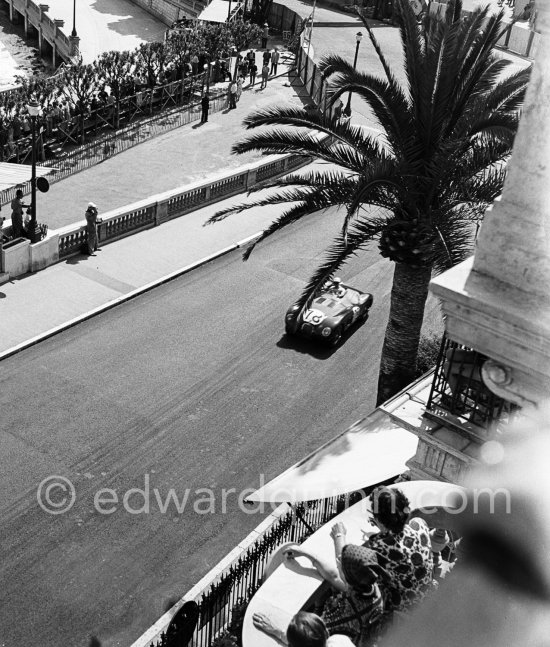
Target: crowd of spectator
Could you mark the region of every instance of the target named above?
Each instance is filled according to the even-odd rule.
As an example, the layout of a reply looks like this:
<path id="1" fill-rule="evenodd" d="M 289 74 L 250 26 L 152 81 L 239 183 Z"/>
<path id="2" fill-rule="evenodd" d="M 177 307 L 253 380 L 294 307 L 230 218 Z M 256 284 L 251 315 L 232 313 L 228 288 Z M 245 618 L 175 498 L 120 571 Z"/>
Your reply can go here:
<path id="1" fill-rule="evenodd" d="M 407 614 L 437 587 L 437 580 L 445 576 L 452 568 L 451 537 L 444 529 L 436 528 L 430 529 L 424 520 L 418 517 L 410 519 L 410 503 L 401 490 L 383 487 L 374 491 L 370 498 L 372 513 L 371 522 L 379 529 L 362 545 L 349 544 L 346 540 L 346 528 L 342 522 L 335 523 L 331 531 L 335 554 L 333 560 L 317 555 L 295 544 L 284 549 L 286 559 L 293 560 L 297 557 L 307 557 L 329 586 L 329 592 L 317 600 L 314 607 L 298 613 L 287 628 L 277 626 L 273 619 L 262 613 L 255 613 L 252 620 L 257 628 L 273 635 L 280 641 L 293 647 L 374 647 L 393 622 Z"/>
<path id="2" fill-rule="evenodd" d="M 132 96 L 138 105 L 157 88 L 171 83 L 189 81 L 209 70 L 209 82 L 214 83 L 230 78 L 230 57 L 256 41 L 261 33 L 261 28 L 248 22 L 235 21 L 228 24 L 215 25 L 198 23 L 191 27 L 179 27 L 168 31 L 164 42 L 143 43 L 133 51 L 107 52 L 90 64 L 62 65 L 52 77 L 19 78 L 19 87 L 12 91 L 0 93 L 0 160 L 11 159 L 19 144 L 28 140 L 31 130 L 31 122 L 26 105 L 32 100 L 37 100 L 42 110 L 38 120 L 41 131 L 50 136 L 63 122 L 80 121 L 82 127 L 79 136 L 84 139 L 84 120 L 95 111 L 102 110 L 110 118 L 118 115 L 121 102 Z"/>

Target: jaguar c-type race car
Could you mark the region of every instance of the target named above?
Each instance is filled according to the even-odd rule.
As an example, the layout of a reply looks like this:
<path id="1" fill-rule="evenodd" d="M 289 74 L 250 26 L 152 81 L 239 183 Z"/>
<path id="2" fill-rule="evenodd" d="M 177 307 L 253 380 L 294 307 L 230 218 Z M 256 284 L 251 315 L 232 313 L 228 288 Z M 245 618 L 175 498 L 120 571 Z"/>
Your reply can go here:
<path id="1" fill-rule="evenodd" d="M 356 323 L 363 323 L 368 317 L 369 310 L 373 302 L 373 296 L 341 283 L 340 279 L 336 278 L 332 281 L 327 283 L 313 299 L 302 309 L 296 305 L 292 306 L 287 312 L 285 320 L 286 334 L 297 335 L 318 340 L 335 347 L 339 342 L 345 330 Z"/>

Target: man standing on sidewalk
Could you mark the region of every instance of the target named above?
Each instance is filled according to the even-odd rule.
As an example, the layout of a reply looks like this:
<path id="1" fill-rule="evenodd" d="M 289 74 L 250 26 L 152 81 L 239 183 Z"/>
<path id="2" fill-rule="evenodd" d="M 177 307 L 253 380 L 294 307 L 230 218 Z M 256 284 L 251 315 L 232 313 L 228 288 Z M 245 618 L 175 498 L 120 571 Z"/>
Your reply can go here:
<path id="1" fill-rule="evenodd" d="M 16 192 L 16 197 L 11 202 L 11 206 L 12 212 L 11 216 L 12 230 L 12 236 L 14 239 L 23 236 L 23 208 L 27 206 L 23 204 L 22 200 L 23 196 L 23 191 L 19 188 Z"/>
<path id="2" fill-rule="evenodd" d="M 257 72 L 257 67 L 256 62 L 252 61 L 249 66 L 250 72 L 250 87 L 254 86 Z"/>
<path id="3" fill-rule="evenodd" d="M 277 47 L 275 47 L 275 48 L 271 54 L 271 69 L 270 74 L 275 75 L 277 74 L 277 69 L 279 58 L 279 52 Z"/>
<path id="4" fill-rule="evenodd" d="M 269 27 L 267 22 L 265 22 L 263 27 L 262 38 L 262 49 L 266 49 L 269 35 Z"/>
<path id="5" fill-rule="evenodd" d="M 95 256 L 94 252 L 99 249 L 98 242 L 98 237 L 97 226 L 99 223 L 97 206 L 94 203 L 90 202 L 85 213 L 87 237 L 87 244 L 88 254 L 91 256 Z"/>
<path id="6" fill-rule="evenodd" d="M 209 96 L 208 92 L 205 92 L 201 100 L 201 110 L 202 108 L 201 117 L 201 123 L 205 123 L 208 122 L 209 105 L 210 103 Z"/>

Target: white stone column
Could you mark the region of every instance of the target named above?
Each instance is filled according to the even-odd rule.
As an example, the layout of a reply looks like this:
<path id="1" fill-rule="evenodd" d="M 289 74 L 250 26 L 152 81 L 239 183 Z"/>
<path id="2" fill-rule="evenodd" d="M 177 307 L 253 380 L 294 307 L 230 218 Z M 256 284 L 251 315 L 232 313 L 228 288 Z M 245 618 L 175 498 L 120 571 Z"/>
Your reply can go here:
<path id="1" fill-rule="evenodd" d="M 508 400 L 521 404 L 538 403 L 550 395 L 550 67 L 550 3 L 546 0 L 537 1 L 537 28 L 541 37 L 524 105 L 502 198 L 487 212 L 479 236 L 474 257 L 432 281 L 433 292 L 441 298 L 450 337 L 479 351 L 491 358 L 483 370 L 484 381 L 494 392 Z"/>

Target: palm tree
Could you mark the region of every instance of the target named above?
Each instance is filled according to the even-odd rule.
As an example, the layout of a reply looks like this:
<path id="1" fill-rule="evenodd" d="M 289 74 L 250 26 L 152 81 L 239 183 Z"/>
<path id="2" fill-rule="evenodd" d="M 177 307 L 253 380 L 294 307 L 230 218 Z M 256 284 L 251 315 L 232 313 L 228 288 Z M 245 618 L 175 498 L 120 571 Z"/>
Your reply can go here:
<path id="1" fill-rule="evenodd" d="M 382 351 L 377 402 L 381 403 L 411 382 L 413 378 L 429 282 L 433 273 L 442 271 L 471 255 L 476 226 L 486 209 L 502 191 L 505 173 L 504 164 L 511 152 L 529 71 L 509 71 L 510 62 L 494 54 L 495 45 L 507 28 L 502 13 L 490 14 L 488 8 L 480 8 L 462 18 L 462 0 L 451 0 L 444 19 L 426 15 L 419 25 L 408 0 L 397 0 L 396 17 L 403 48 L 404 82 L 399 84 L 367 22 L 363 21 L 385 73 L 382 78 L 356 70 L 338 55 L 324 57 L 319 67 L 336 89 L 332 101 L 351 90 L 368 104 L 385 135 L 377 138 L 348 121 L 293 106 L 275 106 L 255 111 L 243 121 L 249 129 L 265 127 L 232 146 L 233 152 L 294 153 L 331 163 L 327 170 L 312 169 L 292 174 L 269 185 L 280 189 L 265 197 L 219 211 L 209 222 L 261 205 L 291 203 L 263 234 L 258 242 L 285 226 L 328 206 L 340 205 L 345 208 L 342 230 L 325 252 L 324 259 L 307 284 L 298 303 L 304 307 L 322 283 L 357 252 L 376 242 L 382 255 L 395 263 L 389 318 Z"/>

